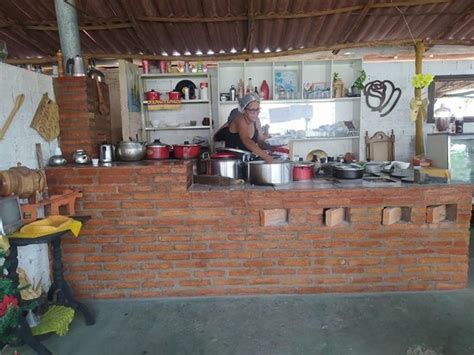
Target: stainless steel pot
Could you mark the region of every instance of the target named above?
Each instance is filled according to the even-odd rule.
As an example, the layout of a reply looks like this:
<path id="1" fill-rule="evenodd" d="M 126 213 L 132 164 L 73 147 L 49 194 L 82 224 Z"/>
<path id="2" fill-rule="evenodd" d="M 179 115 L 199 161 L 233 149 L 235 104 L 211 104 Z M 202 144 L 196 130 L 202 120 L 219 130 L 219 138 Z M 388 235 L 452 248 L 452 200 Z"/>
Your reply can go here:
<path id="1" fill-rule="evenodd" d="M 231 178 L 239 179 L 243 179 L 245 177 L 244 172 L 245 163 L 240 159 L 207 159 L 206 162 L 206 170 L 209 175 L 216 175 L 223 176 Z"/>
<path id="2" fill-rule="evenodd" d="M 251 184 L 260 185 L 278 185 L 290 183 L 292 180 L 292 161 L 278 161 L 270 163 L 266 163 L 265 161 L 251 161 L 247 163 L 248 175 L 248 180 Z"/>
<path id="3" fill-rule="evenodd" d="M 353 163 L 347 164 L 340 163 L 342 164 L 337 164 L 333 166 L 333 175 L 335 178 L 344 179 L 358 179 L 363 177 L 364 172 L 364 168 L 361 166 Z"/>
<path id="4" fill-rule="evenodd" d="M 139 142 L 132 142 L 122 141 L 117 144 L 116 149 L 116 154 L 119 160 L 126 161 L 135 161 L 142 160 L 145 156 L 146 152 L 146 148 L 144 144 Z"/>

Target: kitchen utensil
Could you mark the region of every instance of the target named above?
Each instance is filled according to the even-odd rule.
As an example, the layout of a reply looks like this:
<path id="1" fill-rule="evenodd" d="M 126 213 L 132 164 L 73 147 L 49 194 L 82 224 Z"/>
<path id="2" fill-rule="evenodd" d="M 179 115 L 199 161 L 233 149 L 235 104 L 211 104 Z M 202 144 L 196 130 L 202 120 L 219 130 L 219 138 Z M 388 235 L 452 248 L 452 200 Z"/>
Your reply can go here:
<path id="1" fill-rule="evenodd" d="M 174 153 L 174 157 L 177 159 L 195 159 L 199 157 L 200 153 L 200 145 L 196 144 L 189 144 L 185 143 L 185 144 L 174 145 L 173 147 Z"/>
<path id="2" fill-rule="evenodd" d="M 174 91 L 170 92 L 168 92 L 168 96 L 169 100 L 180 100 L 181 98 L 181 96 L 180 92 Z"/>
<path id="3" fill-rule="evenodd" d="M 388 162 L 384 162 L 370 161 L 372 162 L 367 162 L 365 166 L 365 171 L 368 173 L 374 174 L 378 174 L 382 171 L 385 166 L 387 166 Z"/>
<path id="4" fill-rule="evenodd" d="M 103 73 L 96 68 L 95 60 L 94 59 L 90 59 L 89 62 L 89 67 L 87 72 L 87 76 L 92 79 L 96 80 L 99 82 L 103 82 L 105 81 L 105 77 Z"/>
<path id="5" fill-rule="evenodd" d="M 73 162 L 76 164 L 82 164 L 80 165 L 88 164 L 91 162 L 91 158 L 90 157 L 86 152 L 86 151 L 82 149 L 77 149 L 73 154 Z"/>
<path id="6" fill-rule="evenodd" d="M 362 178 L 362 177 L 364 173 L 364 168 L 361 166 L 357 164 L 353 163 L 348 164 L 344 163 L 338 163 L 340 164 L 335 164 L 333 167 L 333 175 L 335 178 L 344 179 L 357 179 Z"/>
<path id="7" fill-rule="evenodd" d="M 290 183 L 292 179 L 292 162 L 286 161 L 267 163 L 264 161 L 249 161 L 247 164 L 248 180 L 251 184 L 260 185 L 278 185 Z"/>
<path id="8" fill-rule="evenodd" d="M 25 97 L 24 94 L 21 94 L 16 97 L 14 106 L 8 117 L 2 127 L 0 131 L 0 140 L 2 140 L 15 116 L 18 111 L 22 105 Z"/>
<path id="9" fill-rule="evenodd" d="M 67 162 L 65 158 L 61 155 L 54 155 L 50 157 L 48 161 L 48 165 L 53 167 L 56 166 L 63 166 L 67 164 Z"/>
<path id="10" fill-rule="evenodd" d="M 311 162 L 296 162 L 294 163 L 293 164 L 293 181 L 310 180 L 312 180 L 314 176 L 314 166 L 315 164 Z"/>
<path id="11" fill-rule="evenodd" d="M 146 100 L 150 101 L 153 100 L 160 100 L 160 93 L 154 90 L 149 90 L 151 91 L 145 92 L 145 96 Z"/>
<path id="12" fill-rule="evenodd" d="M 146 152 L 146 148 L 144 144 L 139 142 L 129 141 L 122 141 L 117 144 L 116 149 L 116 154 L 118 159 L 124 161 L 137 161 L 142 160 L 145 156 Z"/>
<path id="13" fill-rule="evenodd" d="M 81 56 L 77 55 L 73 58 L 69 58 L 66 62 L 66 71 L 67 75 L 76 77 L 85 76 L 84 64 L 83 59 Z"/>
<path id="14" fill-rule="evenodd" d="M 187 87 L 189 90 L 189 98 L 194 100 L 195 96 L 195 90 L 197 87 L 192 81 L 188 80 L 180 80 L 176 85 L 174 89 L 174 92 L 178 92 L 180 96 L 178 99 L 180 98 L 184 98 L 184 93 L 183 88 Z"/>
<path id="15" fill-rule="evenodd" d="M 208 175 L 216 175 L 239 179 L 243 179 L 246 175 L 246 166 L 244 162 L 237 154 L 229 152 L 218 152 L 211 155 L 205 152 L 202 156 L 205 166 L 205 170 Z"/>
<path id="16" fill-rule="evenodd" d="M 103 144 L 100 146 L 99 157 L 100 161 L 103 162 L 112 162 L 114 159 L 114 146 L 109 144 Z"/>
<path id="17" fill-rule="evenodd" d="M 155 139 L 154 142 L 146 145 L 146 158 L 152 160 L 154 160 L 169 159 L 170 155 L 170 151 L 172 148 L 172 146 L 161 143 L 159 139 Z"/>

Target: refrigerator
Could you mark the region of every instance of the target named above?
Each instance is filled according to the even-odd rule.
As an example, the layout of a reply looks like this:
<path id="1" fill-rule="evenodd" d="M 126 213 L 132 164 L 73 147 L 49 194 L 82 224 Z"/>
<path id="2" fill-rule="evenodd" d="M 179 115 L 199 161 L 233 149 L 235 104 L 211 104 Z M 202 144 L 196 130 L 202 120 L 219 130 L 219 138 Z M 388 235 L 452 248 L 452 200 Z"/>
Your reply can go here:
<path id="1" fill-rule="evenodd" d="M 427 157 L 432 160 L 432 166 L 440 168 L 449 169 L 451 176 L 451 180 L 466 182 L 472 184 L 474 179 L 474 134 L 468 133 L 457 134 L 451 133 L 434 133 L 427 135 Z"/>

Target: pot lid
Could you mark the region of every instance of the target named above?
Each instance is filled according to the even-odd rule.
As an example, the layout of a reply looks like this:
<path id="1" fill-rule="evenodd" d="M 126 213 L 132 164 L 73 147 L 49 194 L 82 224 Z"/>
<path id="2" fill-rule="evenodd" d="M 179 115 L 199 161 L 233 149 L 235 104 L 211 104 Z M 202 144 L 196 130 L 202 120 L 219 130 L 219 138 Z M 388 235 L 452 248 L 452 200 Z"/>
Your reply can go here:
<path id="1" fill-rule="evenodd" d="M 217 151 L 222 152 L 229 152 L 246 155 L 251 154 L 251 152 L 250 151 L 233 148 L 216 148 Z"/>
<path id="2" fill-rule="evenodd" d="M 310 168 L 314 167 L 315 164 L 312 162 L 304 161 L 300 161 L 298 162 L 294 162 L 293 165 L 295 167 Z"/>
<path id="3" fill-rule="evenodd" d="M 150 143 L 145 146 L 149 147 L 168 147 L 168 145 L 161 143 L 159 139 L 155 139 L 154 142 Z"/>
<path id="4" fill-rule="evenodd" d="M 334 165 L 334 169 L 336 169 L 346 171 L 361 171 L 365 169 L 361 166 L 357 164 L 353 163 L 346 164 L 342 163 L 344 164 L 338 164 Z"/>
<path id="5" fill-rule="evenodd" d="M 175 144 L 174 147 L 201 147 L 201 145 L 197 144 L 190 144 L 184 143 L 186 144 Z"/>
<path id="6" fill-rule="evenodd" d="M 238 155 L 234 153 L 230 152 L 218 152 L 213 154 L 212 154 L 209 156 L 213 159 L 227 159 L 238 158 Z"/>

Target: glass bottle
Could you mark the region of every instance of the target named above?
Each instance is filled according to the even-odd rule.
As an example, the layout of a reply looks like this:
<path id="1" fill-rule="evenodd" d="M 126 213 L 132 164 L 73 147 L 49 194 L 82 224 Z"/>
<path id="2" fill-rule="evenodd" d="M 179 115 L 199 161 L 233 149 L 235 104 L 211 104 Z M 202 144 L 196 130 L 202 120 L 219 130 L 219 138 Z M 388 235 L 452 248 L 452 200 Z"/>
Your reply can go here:
<path id="1" fill-rule="evenodd" d="M 258 96 L 259 94 L 258 89 L 256 85 L 255 87 L 254 90 L 254 94 L 255 92 Z"/>
<path id="2" fill-rule="evenodd" d="M 254 87 L 252 83 L 252 78 L 250 78 L 249 77 L 248 82 L 246 89 L 246 93 L 252 93 L 254 89 Z"/>

